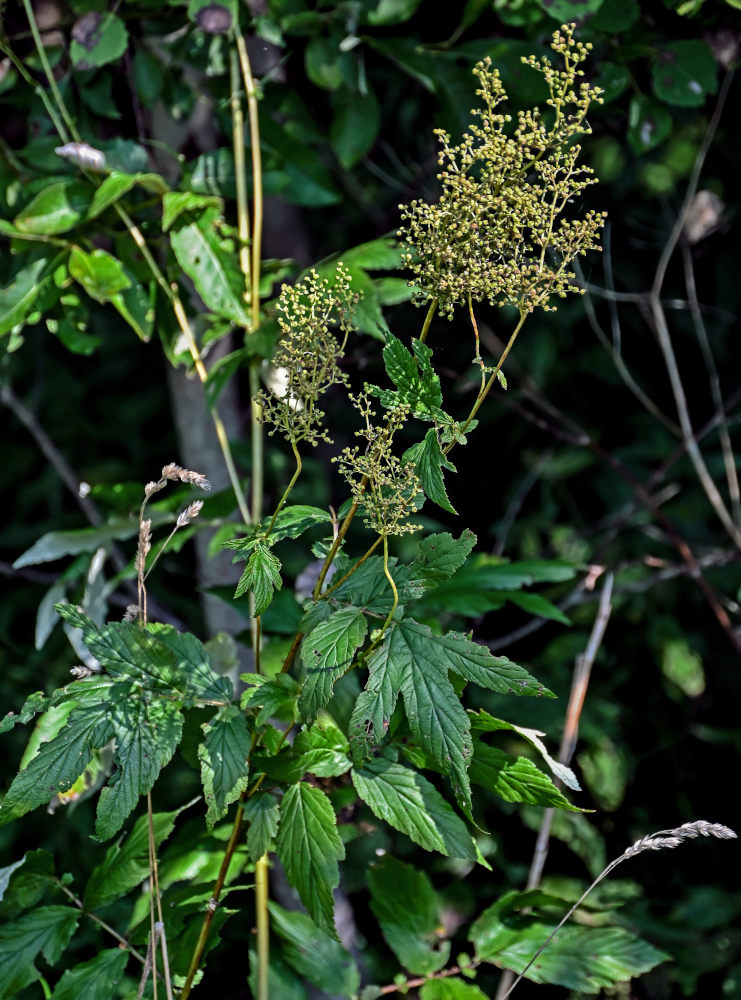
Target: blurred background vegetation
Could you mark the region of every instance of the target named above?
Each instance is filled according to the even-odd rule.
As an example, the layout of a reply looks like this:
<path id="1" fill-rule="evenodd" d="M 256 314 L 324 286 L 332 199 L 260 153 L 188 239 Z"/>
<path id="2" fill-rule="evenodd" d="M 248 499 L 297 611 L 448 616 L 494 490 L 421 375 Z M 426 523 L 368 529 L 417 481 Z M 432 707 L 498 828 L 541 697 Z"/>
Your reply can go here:
<path id="1" fill-rule="evenodd" d="M 540 589 L 553 606 L 537 617 L 510 601 L 484 604 L 475 635 L 524 665 L 560 696 L 557 702 L 519 702 L 517 722 L 559 738 L 575 658 L 586 647 L 605 570 L 615 573 L 613 611 L 587 693 L 576 760 L 591 813 L 557 823 L 545 878 L 583 881 L 639 835 L 700 817 L 734 825 L 741 751 L 741 516 L 734 453 L 741 431 L 737 212 L 741 154 L 736 116 L 741 96 L 733 71 L 741 51 L 739 0 L 473 0 L 445 5 L 429 0 L 266 1 L 241 12 L 258 81 L 267 202 L 264 249 L 274 275 L 287 279 L 314 262 L 396 230 L 399 203 L 436 194 L 436 126 L 458 135 L 470 118 L 473 62 L 488 54 L 499 68 L 515 109 L 544 98 L 538 79 L 519 63 L 522 54 L 541 53 L 557 24 L 576 17 L 579 37 L 595 46 L 588 70 L 606 93 L 594 112 L 584 154 L 601 181 L 586 193 L 588 207 L 609 212 L 603 255 L 584 261 L 584 295 L 530 320 L 506 369 L 509 386 L 481 411 L 475 451 L 459 450 L 447 490 L 459 515 L 437 523 L 478 533 L 480 551 L 509 560 L 558 559 L 577 565 L 577 578 Z M 158 302 L 143 340 L 114 308 L 42 277 L 37 295 L 18 307 L 15 277 L 35 257 L 0 230 L 0 376 L 4 513 L 0 530 L 0 707 L 16 710 L 29 691 L 63 685 L 75 657 L 48 610 L 63 591 L 73 596 L 90 575 L 91 548 L 48 561 L 18 560 L 44 533 L 81 530 L 90 514 L 61 477 L 63 459 L 104 521 L 129 517 L 142 487 L 166 461 L 183 462 L 225 486 L 198 385 L 168 363 L 180 355 L 173 319 Z M 203 30 L 206 3 L 39 1 L 34 7 L 45 47 L 82 137 L 130 172 L 156 170 L 182 189 L 235 199 L 225 37 Z M 619 995 L 652 998 L 741 996 L 741 895 L 733 846 L 710 844 L 637 860 L 614 887 L 625 920 L 674 958 Z M 0 216 L 14 220 L 51 179 L 72 174 L 53 151 L 60 143 L 37 92 L 0 52 Z M 535 837 L 521 827 L 537 830 L 538 813 L 491 804 L 485 815 L 493 842 L 493 878 L 456 883 L 446 859 L 415 858 L 450 898 L 450 931 L 508 887 L 523 887 Z M 163 614 L 205 638 L 222 627 L 237 633 L 246 626 L 220 598 L 233 589 L 223 565 L 214 573 L 186 547 L 165 557 L 151 588 Z M 379 367 L 378 322 L 404 340 L 418 335 L 422 318 L 381 264 L 366 277 L 369 333 L 352 344 L 348 368 L 356 386 Z M 88 802 L 69 815 L 33 816 L 0 831 L 0 859 L 7 865 L 31 842 L 77 863 L 89 823 Z M 450 398 L 471 396 L 474 380 L 467 318 L 435 321 L 429 336 Z M 238 370 L 220 398 L 241 471 L 249 476 L 248 385 Z M 4 4 L 2 42 L 20 58 L 34 85 L 45 86 L 22 4 Z M 342 502 L 320 449 L 295 500 L 320 505 Z M 482 307 L 478 321 L 486 357 L 497 357 L 511 318 Z M 210 364 L 244 344 L 217 323 L 200 330 Z M 174 762 L 159 792 L 163 808 L 181 801 L 193 773 Z M 116 251 L 134 271 L 141 265 L 104 216 L 96 245 Z M 290 465 L 277 445 L 270 458 L 267 489 L 279 497 Z M 26 739 L 18 728 L 1 745 L 8 772 L 16 767 Z M 371 836 L 352 845 L 351 864 L 361 873 L 378 844 Z M 131 211 L 147 231 L 147 190 L 130 192 Z M 376 940 L 366 950 L 392 979 L 395 962 Z M 496 697 L 478 691 L 481 706 L 499 715 Z M 224 997 L 242 994 L 223 969 Z M 261 347 L 268 354 L 274 327 L 267 320 Z M 538 996 L 564 996 L 564 990 L 540 986 Z M 230 515 L 227 495 L 210 516 Z M 119 542 L 124 565 L 134 545 Z"/>

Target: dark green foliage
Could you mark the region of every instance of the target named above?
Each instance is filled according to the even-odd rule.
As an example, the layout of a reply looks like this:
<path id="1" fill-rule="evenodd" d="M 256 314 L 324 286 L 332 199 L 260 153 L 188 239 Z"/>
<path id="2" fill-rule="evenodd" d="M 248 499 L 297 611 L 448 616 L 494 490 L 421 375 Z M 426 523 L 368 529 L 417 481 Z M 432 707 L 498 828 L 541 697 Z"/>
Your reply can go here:
<path id="1" fill-rule="evenodd" d="M 254 17 L 244 4 L 65 3 L 41 35 L 63 109 L 29 33 L 26 5 L 5 5 L 0 47 L 0 397 L 4 405 L 6 496 L 0 622 L 4 738 L 11 763 L 0 808 L 0 996 L 134 997 L 148 943 L 151 852 L 155 850 L 171 971 L 182 988 L 208 912 L 215 911 L 199 970 L 209 991 L 259 990 L 255 886 L 266 854 L 279 866 L 306 912 L 270 904 L 270 997 L 376 997 L 421 975 L 420 1000 L 484 1000 L 495 995 L 501 969 L 522 970 L 611 850 L 671 817 L 722 816 L 738 751 L 738 542 L 687 456 L 693 441 L 733 525 L 740 520 L 732 470 L 739 394 L 732 348 L 740 297 L 732 223 L 739 162 L 734 132 L 737 1 L 529 0 L 444 6 L 423 0 L 312 4 L 271 0 Z M 723 866 L 710 849 L 707 865 L 657 856 L 626 882 L 592 895 L 589 915 L 563 928 L 526 975 L 575 996 L 630 990 L 648 999 L 735 995 L 741 951 L 731 928 L 741 909 Z M 521 172 L 483 154 L 462 174 L 476 63 L 490 56 L 509 95 L 502 142 L 534 101 L 545 107 L 547 86 L 520 57 L 544 58 L 552 31 L 575 18 L 578 41 L 593 44 L 584 79 L 604 89 L 604 105 L 591 105 L 580 154 L 602 183 L 570 189 L 569 225 L 609 209 L 605 262 L 591 254 L 568 280 L 558 269 L 570 256 L 532 192 L 552 190 L 537 151 Z M 177 449 L 205 454 L 203 427 L 223 406 L 243 491 L 263 473 L 246 418 L 281 411 L 291 449 L 271 438 L 261 500 L 238 512 L 225 480 L 158 553 L 159 544 L 191 501 L 189 479 L 147 507 L 155 542 L 145 551 L 140 479 L 172 457 L 178 382 L 165 392 L 165 362 L 195 378 L 203 360 L 206 410 L 181 412 Z M 287 342 L 299 324 L 280 282 L 348 298 L 336 372 L 318 411 L 311 396 L 322 340 Z M 614 574 L 613 611 L 584 702 L 575 772 L 554 760 L 575 658 L 585 653 L 606 571 Z M 586 299 L 531 318 L 499 370 L 516 311 L 478 305 L 482 298 L 530 310 L 543 272 L 560 288 L 589 287 Z M 356 519 L 335 464 L 359 424 L 344 387 L 377 407 L 349 479 L 360 508 Z M 181 547 L 206 526 L 212 555 L 225 543 L 243 573 L 206 580 Z M 247 96 L 236 36 L 245 35 L 255 70 L 263 184 L 252 173 Z M 543 891 L 520 893 L 544 809 L 557 808 Z M 268 195 L 263 261 L 252 285 L 254 203 L 240 216 L 241 182 Z M 217 638 L 199 597 L 231 599 L 251 631 Z M 658 334 L 666 321 L 689 413 L 682 428 L 671 360 Z M 442 188 L 445 225 L 414 246 L 415 220 L 435 221 Z M 362 477 L 396 462 L 371 506 Z M 246 136 L 233 148 L 236 103 L 247 117 Z M 269 378 L 297 364 L 288 394 Z M 436 302 L 426 319 L 409 302 Z M 208 27 L 229 10 L 231 30 Z M 407 248 L 392 234 L 406 223 Z"/>

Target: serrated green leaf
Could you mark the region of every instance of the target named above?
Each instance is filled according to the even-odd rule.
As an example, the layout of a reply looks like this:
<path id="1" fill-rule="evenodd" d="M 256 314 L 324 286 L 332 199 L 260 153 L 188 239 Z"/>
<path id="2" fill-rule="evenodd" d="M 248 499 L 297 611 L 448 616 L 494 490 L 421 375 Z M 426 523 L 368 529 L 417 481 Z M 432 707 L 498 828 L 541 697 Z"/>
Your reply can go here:
<path id="1" fill-rule="evenodd" d="M 49 703 L 47 696 L 41 690 L 28 696 L 19 713 L 9 712 L 0 720 L 0 734 L 8 732 L 18 724 L 25 724 L 33 718 L 35 714 L 46 709 Z"/>
<path id="2" fill-rule="evenodd" d="M 296 717 L 296 703 L 298 695 L 298 686 L 296 681 L 285 673 L 281 673 L 269 680 L 260 675 L 248 674 L 241 675 L 241 679 L 257 686 L 246 689 L 242 696 L 241 703 L 241 708 L 253 708 L 257 706 L 262 706 L 255 719 L 256 725 L 261 726 L 266 724 L 270 718 L 274 716 L 289 720 L 293 722 Z"/>
<path id="3" fill-rule="evenodd" d="M 199 294 L 209 309 L 217 315 L 225 318 L 239 326 L 250 327 L 250 319 L 246 310 L 244 277 L 239 269 L 237 250 L 219 237 L 220 215 L 215 209 L 208 209 L 196 216 L 191 213 L 178 217 L 176 226 L 170 232 L 171 244 L 179 264 L 192 280 Z"/>
<path id="4" fill-rule="evenodd" d="M 285 960 L 299 975 L 326 995 L 337 997 L 351 997 L 357 994 L 360 984 L 360 975 L 354 960 L 341 944 L 334 937 L 324 933 L 304 914 L 285 910 L 271 901 L 269 905 L 271 916 L 271 926 L 282 941 L 282 950 Z"/>
<path id="5" fill-rule="evenodd" d="M 76 180 L 61 180 L 51 184 L 39 192 L 13 220 L 15 227 L 23 233 L 45 235 L 56 235 L 66 232 L 72 228 L 83 218 L 87 211 L 93 196 L 93 190 L 90 185 Z"/>
<path id="6" fill-rule="evenodd" d="M 66 970 L 54 989 L 51 1000 L 110 1000 L 124 972 L 129 956 L 122 948 L 112 948 L 101 952 L 93 958 L 76 966 L 72 969 Z"/>
<path id="7" fill-rule="evenodd" d="M 270 550 L 268 546 L 259 540 L 255 545 L 254 549 L 248 560 L 237 586 L 233 597 L 237 598 L 249 591 L 254 595 L 254 616 L 259 616 L 265 611 L 272 601 L 275 590 L 282 588 L 281 567 L 281 562 Z"/>
<path id="8" fill-rule="evenodd" d="M 436 941 L 441 925 L 440 914 L 441 902 L 425 874 L 388 854 L 372 865 L 368 873 L 368 885 L 371 896 L 371 909 L 379 923 L 383 936 L 404 969 L 416 975 L 430 975 L 445 966 L 450 954 L 450 941 Z"/>
<path id="9" fill-rule="evenodd" d="M 130 286 L 112 297 L 111 302 L 123 318 L 142 341 L 146 342 L 150 340 L 154 325 L 155 312 L 154 303 L 154 283 L 147 285 L 139 282 L 128 268 L 124 267 L 124 273 L 130 282 Z"/>
<path id="10" fill-rule="evenodd" d="M 616 927 L 590 927 L 571 924 L 563 927 L 527 972 L 525 977 L 537 983 L 551 983 L 582 992 L 596 993 L 649 971 L 670 957 L 624 929 Z M 512 893 L 506 895 L 482 914 L 472 926 L 470 937 L 480 958 L 519 973 L 549 936 L 555 921 L 535 915 L 518 912 L 523 907 L 531 907 L 539 903 L 538 893 Z"/>
<path id="11" fill-rule="evenodd" d="M 96 815 L 96 836 L 103 841 L 116 833 L 136 806 L 140 798 L 151 790 L 162 769 L 171 759 L 180 741 L 183 725 L 183 716 L 178 706 L 161 698 L 148 704 L 143 701 L 123 700 L 116 705 L 113 721 L 116 738 L 114 761 L 117 766 L 100 795 Z"/>
<path id="12" fill-rule="evenodd" d="M 236 800 L 247 787 L 248 779 L 248 768 L 247 759 L 252 745 L 245 717 L 235 705 L 226 705 L 203 727 L 205 738 L 198 748 L 198 755 L 201 766 L 201 776 L 207 808 L 206 822 L 209 831 L 226 812 L 228 806 Z"/>
<path id="13" fill-rule="evenodd" d="M 553 783 L 550 778 L 531 761 L 526 758 L 513 756 L 475 740 L 474 745 L 474 754 L 470 769 L 470 777 L 471 781 L 489 790 L 508 802 L 516 802 L 539 806 L 560 808 L 576 812 L 586 811 L 573 805 Z"/>
<path id="14" fill-rule="evenodd" d="M 111 675 L 131 677 L 169 691 L 182 687 L 183 693 L 187 685 L 185 673 L 176 663 L 174 653 L 165 643 L 133 623 L 110 623 L 99 627 L 87 615 L 67 604 L 58 604 L 57 610 L 61 617 L 71 625 L 82 630 L 85 645 Z"/>
<path id="15" fill-rule="evenodd" d="M 404 766 L 379 757 L 352 771 L 353 783 L 358 794 L 378 818 L 403 833 L 426 850 L 439 852 L 445 855 L 473 860 L 477 857 L 475 845 L 463 821 L 431 783 L 419 773 Z"/>
<path id="16" fill-rule="evenodd" d="M 294 739 L 293 748 L 302 774 L 310 773 L 320 777 L 335 777 L 345 773 L 352 767 L 348 755 L 349 748 L 347 740 L 341 730 L 331 722 L 324 722 L 324 724 L 316 723 L 309 729 L 305 729 Z"/>
<path id="17" fill-rule="evenodd" d="M 287 538 L 296 539 L 307 530 L 318 525 L 331 523 L 331 516 L 326 510 L 308 505 L 291 505 L 281 509 L 276 518 L 270 533 L 270 540 L 273 542 Z"/>
<path id="18" fill-rule="evenodd" d="M 349 607 L 336 612 L 310 632 L 305 638 L 301 648 L 301 657 L 306 673 L 298 703 L 302 719 L 314 719 L 319 709 L 324 707 L 330 700 L 335 681 L 350 669 L 356 651 L 363 642 L 367 632 L 367 620 L 359 608 Z"/>
<path id="19" fill-rule="evenodd" d="M 322 791 L 303 782 L 288 787 L 282 801 L 280 823 L 276 846 L 278 856 L 285 869 L 289 883 L 297 890 L 302 902 L 318 927 L 337 940 L 332 891 L 339 883 L 338 861 L 345 859 L 345 850 L 336 828 L 336 818 L 330 801 Z"/>
<path id="20" fill-rule="evenodd" d="M 493 717 L 483 709 L 476 713 L 469 710 L 473 732 L 499 731 L 503 730 L 517 733 L 536 750 L 540 753 L 544 761 L 559 780 L 572 790 L 577 791 L 582 790 L 571 768 L 552 758 L 541 738 L 546 734 L 541 731 L 522 727 Z"/>
<path id="21" fill-rule="evenodd" d="M 34 965 L 35 960 L 41 952 L 49 964 L 54 964 L 62 954 L 76 928 L 80 915 L 77 909 L 60 905 L 39 908 L 23 915 L 13 922 L 0 926 L 0 997 L 10 996 L 41 977 Z"/>
<path id="22" fill-rule="evenodd" d="M 5 824 L 48 802 L 56 794 L 70 788 L 90 762 L 94 751 L 102 747 L 115 734 L 109 706 L 104 703 L 80 708 L 70 714 L 68 723 L 55 738 L 41 745 L 38 752 L 13 780 L 4 799 L 0 805 L 0 826 Z"/>
<path id="23" fill-rule="evenodd" d="M 442 468 L 455 471 L 455 466 L 446 458 L 441 449 L 438 441 L 437 432 L 434 428 L 430 428 L 422 441 L 414 445 L 404 453 L 402 461 L 413 461 L 418 478 L 427 497 L 443 509 L 453 514 L 457 513 L 448 498 L 444 483 Z"/>
<path id="24" fill-rule="evenodd" d="M 351 745 L 356 764 L 368 753 L 372 743 L 380 743 L 386 734 L 399 694 L 403 695 L 405 712 L 411 730 L 442 771 L 450 777 L 457 797 L 470 807 L 470 787 L 467 770 L 472 750 L 469 720 L 448 677 L 451 664 L 443 654 L 443 648 L 436 649 L 429 629 L 410 621 L 411 631 L 397 622 L 391 625 L 382 644 L 369 658 L 369 677 L 365 689 L 358 699 L 350 721 Z"/>
<path id="25" fill-rule="evenodd" d="M 274 841 L 278 829 L 280 813 L 280 803 L 271 793 L 259 793 L 246 801 L 244 816 L 248 824 L 247 831 L 247 843 L 250 860 L 255 862 L 267 852 L 273 849 Z"/>
<path id="26" fill-rule="evenodd" d="M 439 377 L 431 365 L 432 350 L 425 344 L 417 340 L 412 340 L 412 352 L 408 351 L 396 337 L 388 332 L 383 352 L 384 366 L 389 377 L 396 387 L 396 391 L 386 390 L 373 386 L 371 390 L 386 408 L 403 403 L 409 406 L 413 415 L 419 419 L 431 420 L 441 413 L 442 399 Z"/>
<path id="27" fill-rule="evenodd" d="M 476 543 L 476 535 L 466 528 L 457 540 L 448 532 L 436 533 L 428 536 L 420 542 L 417 556 L 411 564 L 401 567 L 394 577 L 399 593 L 399 601 L 403 603 L 418 597 L 427 591 L 439 586 L 456 573 L 465 563 Z"/>
<path id="28" fill-rule="evenodd" d="M 121 262 L 102 249 L 96 249 L 88 253 L 77 247 L 73 247 L 68 261 L 69 273 L 85 290 L 92 298 L 101 303 L 111 301 L 115 296 L 131 286 L 131 281 L 127 276 Z"/>
<path id="29" fill-rule="evenodd" d="M 190 697 L 210 701 L 229 701 L 233 696 L 233 686 L 228 677 L 220 675 L 214 667 L 208 649 L 199 639 L 190 633 L 180 632 L 172 626 L 159 623 L 152 623 L 146 626 L 147 632 L 155 638 L 159 644 L 166 646 L 174 656 L 178 671 L 185 677 L 184 690 Z"/>
<path id="30" fill-rule="evenodd" d="M 129 834 L 108 848 L 102 861 L 93 870 L 87 882 L 83 899 L 85 910 L 93 910 L 120 898 L 150 877 L 149 836 L 149 817 L 145 814 L 137 820 Z M 155 845 L 159 847 L 172 833 L 178 816 L 188 805 L 171 812 L 153 814 L 152 819 Z"/>

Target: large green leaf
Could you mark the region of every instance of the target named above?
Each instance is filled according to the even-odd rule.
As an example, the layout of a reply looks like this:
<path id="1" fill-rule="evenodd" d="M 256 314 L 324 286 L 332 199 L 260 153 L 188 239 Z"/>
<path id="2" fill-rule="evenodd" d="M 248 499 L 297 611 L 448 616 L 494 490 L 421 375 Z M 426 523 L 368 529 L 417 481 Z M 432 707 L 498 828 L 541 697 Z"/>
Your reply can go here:
<path id="1" fill-rule="evenodd" d="M 421 540 L 417 556 L 409 566 L 402 567 L 395 577 L 400 599 L 403 603 L 439 586 L 456 573 L 464 565 L 476 542 L 476 535 L 466 528 L 457 539 L 447 532 L 432 534 Z"/>
<path id="2" fill-rule="evenodd" d="M 371 899 L 371 908 L 379 923 L 383 936 L 404 969 L 416 975 L 430 975 L 446 964 L 450 953 L 450 941 L 439 941 L 441 902 L 425 874 L 389 855 L 385 856 L 371 866 L 367 876 Z"/>
<path id="3" fill-rule="evenodd" d="M 471 781 L 489 790 L 508 802 L 517 802 L 541 806 L 560 808 L 579 812 L 584 811 L 572 804 L 554 784 L 551 779 L 532 762 L 526 758 L 513 756 L 497 749 L 486 745 L 477 740 L 474 744 L 474 755 L 470 770 Z"/>
<path id="4" fill-rule="evenodd" d="M 301 655 L 306 674 L 299 699 L 299 710 L 303 719 L 314 719 L 319 709 L 329 703 L 335 681 L 350 669 L 355 652 L 364 640 L 367 630 L 367 620 L 359 608 L 349 607 L 336 612 L 310 632 L 303 641 Z"/>
<path id="5" fill-rule="evenodd" d="M 145 814 L 137 820 L 129 834 L 108 848 L 103 859 L 93 870 L 86 885 L 83 901 L 85 909 L 92 910 L 118 899 L 147 879 L 150 874 L 149 839 L 149 817 Z M 173 831 L 180 810 L 154 814 L 152 818 L 155 846 L 162 844 Z"/>
<path id="6" fill-rule="evenodd" d="M 96 836 L 104 841 L 116 833 L 136 806 L 140 798 L 151 790 L 161 770 L 170 760 L 180 741 L 183 725 L 183 716 L 178 706 L 161 698 L 148 703 L 136 695 L 131 699 L 123 700 L 117 704 L 113 722 L 116 731 L 115 770 L 100 794 L 96 816 Z"/>
<path id="7" fill-rule="evenodd" d="M 282 579 L 280 574 L 281 563 L 264 542 L 258 541 L 244 568 L 233 597 L 237 598 L 249 591 L 254 595 L 254 614 L 259 617 L 271 603 L 275 590 L 282 588 Z"/>
<path id="8" fill-rule="evenodd" d="M 0 998 L 10 996 L 41 977 L 33 962 L 40 952 L 52 966 L 59 959 L 76 928 L 80 915 L 80 910 L 58 905 L 38 908 L 0 927 Z"/>
<path id="9" fill-rule="evenodd" d="M 333 95 L 334 116 L 330 130 L 330 139 L 332 147 L 341 165 L 346 169 L 355 165 L 370 149 L 375 141 L 379 131 L 381 120 L 379 104 L 372 90 L 364 94 L 340 87 Z"/>
<path id="10" fill-rule="evenodd" d="M 138 525 L 129 518 L 112 519 L 105 525 L 76 530 L 49 532 L 40 537 L 32 546 L 21 554 L 13 563 L 14 568 L 21 568 L 28 565 L 33 565 L 58 559 L 68 555 L 76 555 L 82 552 L 92 552 L 101 547 L 110 547 L 111 542 L 135 537 L 138 531 Z"/>
<path id="11" fill-rule="evenodd" d="M 541 738 L 546 734 L 541 731 L 519 726 L 494 717 L 484 710 L 480 710 L 477 714 L 469 710 L 473 732 L 506 731 L 515 732 L 541 754 L 544 761 L 557 778 L 563 782 L 566 786 L 575 791 L 582 790 L 571 768 L 554 759 L 548 752 L 546 747 Z"/>
<path id="12" fill-rule="evenodd" d="M 94 751 L 102 747 L 115 733 L 109 704 L 103 703 L 79 708 L 70 714 L 67 724 L 56 737 L 42 744 L 37 753 L 14 779 L 0 807 L 0 825 L 7 823 L 48 802 L 58 793 L 67 790 L 79 777 L 90 762 Z"/>
<path id="13" fill-rule="evenodd" d="M 299 975 L 326 995 L 337 997 L 356 997 L 360 984 L 360 975 L 355 962 L 343 946 L 331 936 L 323 932 L 303 913 L 286 911 L 275 903 L 270 903 L 271 927 L 282 941 L 282 950 L 285 960 Z"/>
<path id="14" fill-rule="evenodd" d="M 93 196 L 93 189 L 90 185 L 80 181 L 67 179 L 54 182 L 39 192 L 21 211 L 14 220 L 15 227 L 24 233 L 43 235 L 56 235 L 66 232 L 72 228 L 85 216 Z"/>
<path id="15" fill-rule="evenodd" d="M 302 774 L 310 773 L 320 777 L 336 777 L 345 773 L 351 768 L 351 762 L 348 756 L 348 744 L 343 732 L 330 720 L 324 719 L 298 734 L 293 743 L 293 751 Z"/>
<path id="16" fill-rule="evenodd" d="M 196 637 L 190 633 L 180 632 L 172 626 L 159 623 L 152 623 L 146 626 L 148 634 L 156 638 L 158 643 L 168 648 L 175 658 L 178 670 L 184 675 L 184 689 L 190 697 L 210 701 L 229 701 L 233 695 L 233 686 L 228 677 L 220 675 L 214 667 L 209 653 L 205 645 Z"/>
<path id="17" fill-rule="evenodd" d="M 112 948 L 101 952 L 91 959 L 76 966 L 72 970 L 66 970 L 54 989 L 51 1000 L 109 1000 L 114 995 L 119 982 L 123 975 L 129 957 L 126 951 L 119 948 Z"/>
<path id="18" fill-rule="evenodd" d="M 554 983 L 571 990 L 594 994 L 649 971 L 670 957 L 624 929 L 616 927 L 588 927 L 571 924 L 563 927 L 526 973 L 526 978 L 538 983 Z M 553 920 L 517 912 L 520 908 L 560 902 L 537 892 L 521 893 L 511 892 L 487 909 L 472 926 L 470 936 L 481 959 L 520 973 L 553 930 Z"/>
<path id="19" fill-rule="evenodd" d="M 369 658 L 370 673 L 365 691 L 359 697 L 350 723 L 354 756 L 359 759 L 367 753 L 371 744 L 382 740 L 388 727 L 399 693 L 403 695 L 405 711 L 412 731 L 438 766 L 451 777 L 456 794 L 465 804 L 470 804 L 470 789 L 467 771 L 472 751 L 469 720 L 448 676 L 451 670 L 478 685 L 497 692 L 524 695 L 552 695 L 523 668 L 504 657 L 494 657 L 488 649 L 457 633 L 435 636 L 428 627 L 408 618 L 391 625 L 382 644 Z"/>
<path id="20" fill-rule="evenodd" d="M 274 839 L 278 830 L 280 813 L 280 803 L 271 793 L 260 793 L 253 796 L 246 802 L 244 814 L 247 824 L 247 844 L 250 858 L 254 863 L 273 847 Z"/>
<path id="21" fill-rule="evenodd" d="M 251 742 L 246 720 L 241 711 L 235 705 L 227 705 L 216 714 L 212 720 L 203 726 L 205 738 L 198 748 L 198 755 L 201 766 L 201 775 L 207 807 L 206 821 L 209 831 L 225 813 L 229 805 L 235 801 L 247 787 L 248 779 L 247 759 L 251 748 Z"/>
<path id="22" fill-rule="evenodd" d="M 304 905 L 318 927 L 336 939 L 332 891 L 339 883 L 338 861 L 345 857 L 344 847 L 337 831 L 335 814 L 329 799 L 321 790 L 300 781 L 288 788 L 282 800 L 280 823 L 276 847 L 278 856 L 285 869 L 290 884 L 297 890 Z"/>
<path id="23" fill-rule="evenodd" d="M 222 221 L 217 210 L 208 209 L 197 215 L 189 212 L 179 216 L 170 236 L 173 250 L 181 267 L 192 280 L 199 294 L 208 308 L 217 315 L 243 327 L 250 326 L 250 319 L 245 306 L 245 279 L 238 267 L 238 255 L 233 241 L 219 237 L 219 227 Z"/>
<path id="24" fill-rule="evenodd" d="M 391 626 L 382 644 L 369 658 L 369 677 L 365 689 L 358 699 L 350 721 L 351 744 L 356 762 L 360 761 L 374 743 L 380 743 L 385 737 L 399 694 L 403 694 L 405 711 L 411 729 L 435 762 L 451 779 L 456 795 L 470 806 L 470 787 L 467 770 L 472 750 L 469 720 L 448 677 L 449 664 L 439 650 L 435 649 L 430 630 L 411 621 L 411 632 L 397 624 Z"/>
<path id="25" fill-rule="evenodd" d="M 463 821 L 433 785 L 419 773 L 404 766 L 379 757 L 352 771 L 353 783 L 358 794 L 377 817 L 408 836 L 427 851 L 437 851 L 447 856 L 476 859 L 477 855 L 475 844 Z"/>
<path id="26" fill-rule="evenodd" d="M 102 303 L 110 301 L 118 294 L 131 286 L 131 282 L 121 262 L 102 249 L 96 249 L 90 252 L 84 251 L 77 247 L 73 247 L 69 259 L 69 273 L 85 290 L 95 300 Z"/>

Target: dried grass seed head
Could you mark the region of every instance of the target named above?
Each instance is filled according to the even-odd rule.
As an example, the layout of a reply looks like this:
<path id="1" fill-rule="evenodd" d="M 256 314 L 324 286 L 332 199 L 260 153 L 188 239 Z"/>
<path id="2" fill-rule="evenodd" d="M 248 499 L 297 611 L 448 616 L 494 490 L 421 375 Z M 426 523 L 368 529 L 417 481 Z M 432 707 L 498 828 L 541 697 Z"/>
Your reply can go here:
<path id="1" fill-rule="evenodd" d="M 347 385 L 347 377 L 340 367 L 348 334 L 353 328 L 353 314 L 360 297 L 352 291 L 350 274 L 340 262 L 331 277 L 322 277 L 313 269 L 293 286 L 283 285 L 277 307 L 280 336 L 272 364 L 283 375 L 279 383 L 268 384 L 268 390 L 260 393 L 263 423 L 272 425 L 271 434 L 277 430 L 295 444 L 305 441 L 313 445 L 330 440 L 324 425 L 325 412 L 318 407 L 318 400 L 333 385 Z"/>
<path id="2" fill-rule="evenodd" d="M 197 486 L 205 492 L 210 492 L 212 488 L 211 484 L 205 476 L 195 471 L 186 469 L 173 462 L 163 467 L 161 474 L 164 480 L 175 481 L 179 481 Z"/>
<path id="3" fill-rule="evenodd" d="M 442 147 L 438 155 L 441 195 L 432 205 L 419 199 L 401 208 L 403 225 L 400 231 L 404 263 L 412 272 L 413 301 L 420 305 L 436 300 L 441 314 L 451 318 L 455 306 L 472 300 L 515 305 L 521 313 L 552 308 L 550 299 L 581 291 L 570 268 L 574 258 L 598 247 L 605 213 L 591 212 L 565 220 L 561 215 L 595 179 L 590 168 L 577 165 L 580 148 L 572 140 L 591 131 L 585 117 L 591 104 L 600 100 L 601 91 L 582 80 L 581 65 L 591 47 L 573 39 L 573 25 L 565 25 L 553 35 L 551 49 L 560 56 L 562 68 L 555 67 L 548 58 L 529 57 L 522 62 L 542 74 L 549 91 L 547 118 L 538 107 L 517 113 L 515 120 L 497 110 L 507 97 L 499 75 L 488 58 L 475 66 L 481 105 L 472 110 L 473 121 L 457 146 L 443 130 L 436 130 Z"/>
<path id="4" fill-rule="evenodd" d="M 186 507 L 178 516 L 176 523 L 176 528 L 180 528 L 183 527 L 198 516 L 203 506 L 203 501 L 199 500 L 196 500 Z"/>

